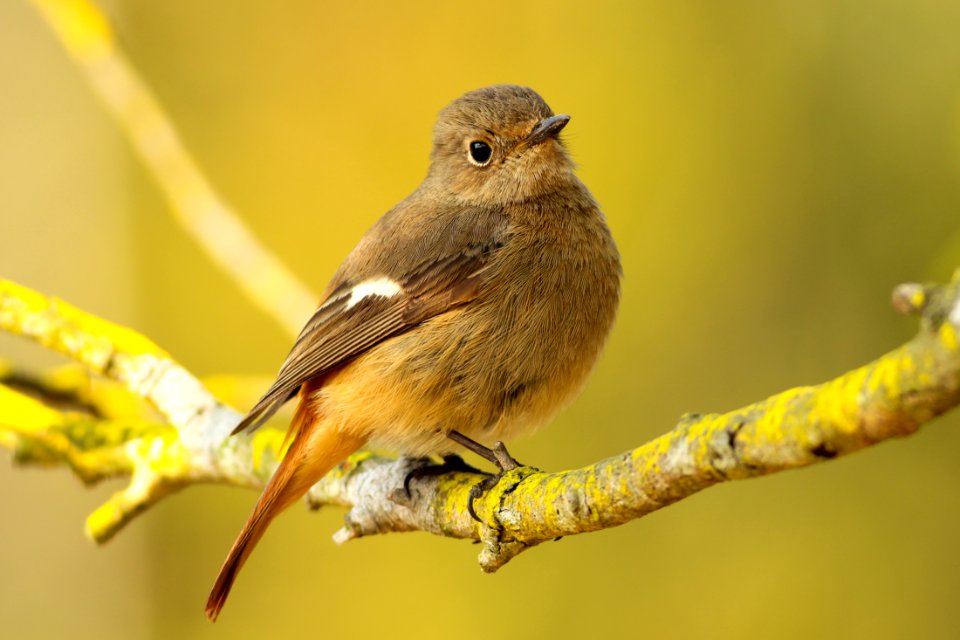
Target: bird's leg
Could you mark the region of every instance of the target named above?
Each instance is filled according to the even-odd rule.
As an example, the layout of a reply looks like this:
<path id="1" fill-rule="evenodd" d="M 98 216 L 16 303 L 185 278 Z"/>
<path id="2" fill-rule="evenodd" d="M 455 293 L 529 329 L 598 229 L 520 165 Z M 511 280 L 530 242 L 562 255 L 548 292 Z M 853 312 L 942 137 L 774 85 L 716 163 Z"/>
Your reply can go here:
<path id="1" fill-rule="evenodd" d="M 452 429 L 447 435 L 452 440 L 463 446 L 474 453 L 496 465 L 502 472 L 514 469 L 522 465 L 510 455 L 503 443 L 498 441 L 492 449 L 488 448 L 472 439 Z"/>
<path id="2" fill-rule="evenodd" d="M 503 443 L 498 441 L 491 449 L 454 430 L 447 434 L 449 438 L 497 466 L 501 470 L 495 475 L 491 475 L 472 487 L 469 496 L 467 507 L 472 518 L 478 522 L 482 522 L 475 512 L 473 505 L 474 501 L 484 493 L 494 487 L 499 481 L 505 472 L 524 466 L 511 456 Z"/>

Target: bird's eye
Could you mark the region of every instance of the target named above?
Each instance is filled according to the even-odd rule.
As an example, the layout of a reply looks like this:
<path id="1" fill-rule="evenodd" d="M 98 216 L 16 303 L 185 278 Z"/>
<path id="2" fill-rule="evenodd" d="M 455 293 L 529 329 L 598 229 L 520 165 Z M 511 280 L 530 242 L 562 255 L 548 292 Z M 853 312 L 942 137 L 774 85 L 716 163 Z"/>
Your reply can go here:
<path id="1" fill-rule="evenodd" d="M 492 150 L 489 144 L 480 140 L 476 140 L 469 143 L 469 158 L 472 163 L 478 166 L 484 166 L 489 163 L 492 155 Z"/>

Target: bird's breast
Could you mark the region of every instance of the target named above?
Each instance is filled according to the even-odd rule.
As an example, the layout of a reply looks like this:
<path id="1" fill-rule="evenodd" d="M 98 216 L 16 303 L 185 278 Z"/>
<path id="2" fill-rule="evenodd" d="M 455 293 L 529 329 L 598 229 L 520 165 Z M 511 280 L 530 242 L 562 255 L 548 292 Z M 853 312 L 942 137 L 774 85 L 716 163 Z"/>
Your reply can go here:
<path id="1" fill-rule="evenodd" d="M 362 355 L 324 386 L 318 399 L 325 404 L 327 413 L 339 415 L 345 427 L 368 433 L 372 441 L 409 454 L 441 453 L 452 448 L 444 433 L 454 429 L 488 445 L 544 422 L 569 400 L 581 386 L 595 362 L 613 322 L 619 294 L 619 260 L 601 218 L 594 225 L 561 233 L 515 234 L 502 257 L 495 262 L 489 280 L 475 300 L 424 322 L 413 330 L 387 340 Z"/>

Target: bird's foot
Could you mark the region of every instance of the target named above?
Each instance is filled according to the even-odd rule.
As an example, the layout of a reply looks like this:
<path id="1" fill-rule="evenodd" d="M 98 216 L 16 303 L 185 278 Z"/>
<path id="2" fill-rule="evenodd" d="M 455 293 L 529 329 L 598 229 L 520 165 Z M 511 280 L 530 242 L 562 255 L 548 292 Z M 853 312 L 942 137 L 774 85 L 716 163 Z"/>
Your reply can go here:
<path id="1" fill-rule="evenodd" d="M 489 460 L 498 466 L 499 472 L 486 478 L 473 486 L 470 491 L 468 497 L 467 509 L 472 518 L 478 522 L 483 522 L 475 511 L 474 502 L 485 493 L 495 487 L 503 477 L 505 473 L 524 466 L 511 456 L 502 442 L 497 442 L 493 448 L 487 450 L 490 454 Z"/>
<path id="2" fill-rule="evenodd" d="M 495 487 L 506 473 L 524 466 L 512 457 L 502 442 L 497 442 L 492 449 L 485 446 L 454 430 L 447 433 L 448 437 L 464 447 L 494 464 L 498 467 L 499 472 L 486 478 L 472 487 L 468 498 L 467 509 L 472 518 L 478 522 L 482 522 L 474 508 L 474 501 L 485 493 Z"/>

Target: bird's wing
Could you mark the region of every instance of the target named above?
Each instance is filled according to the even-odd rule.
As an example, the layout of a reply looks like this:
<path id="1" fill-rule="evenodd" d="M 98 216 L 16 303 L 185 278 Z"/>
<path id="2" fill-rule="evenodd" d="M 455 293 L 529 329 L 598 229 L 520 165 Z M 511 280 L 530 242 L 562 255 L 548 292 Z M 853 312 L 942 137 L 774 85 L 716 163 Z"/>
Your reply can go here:
<path id="1" fill-rule="evenodd" d="M 362 262 L 354 260 L 353 265 L 365 278 L 350 273 L 351 255 L 335 278 L 332 290 L 304 327 L 273 384 L 232 433 L 256 429 L 272 416 L 284 403 L 293 398 L 304 383 L 359 355 L 387 338 L 409 330 L 425 320 L 473 300 L 482 289 L 494 257 L 506 241 L 503 221 L 473 216 L 479 227 L 464 233 L 463 215 L 455 225 L 443 230 L 443 220 L 434 217 L 426 221 L 427 229 L 406 233 L 390 242 L 382 242 L 393 226 L 387 216 L 364 238 L 369 245 L 384 244 L 403 255 L 398 261 L 366 251 Z"/>

